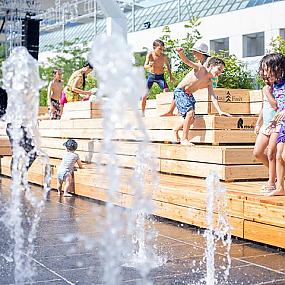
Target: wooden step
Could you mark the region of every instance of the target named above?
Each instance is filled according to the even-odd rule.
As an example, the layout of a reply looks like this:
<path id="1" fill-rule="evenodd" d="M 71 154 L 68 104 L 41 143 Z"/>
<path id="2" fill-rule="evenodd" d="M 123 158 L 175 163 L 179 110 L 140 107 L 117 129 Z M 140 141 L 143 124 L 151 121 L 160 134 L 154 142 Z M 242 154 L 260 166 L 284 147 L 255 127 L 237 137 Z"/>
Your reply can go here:
<path id="1" fill-rule="evenodd" d="M 227 189 L 228 205 L 228 211 L 233 235 L 268 244 L 285 248 L 285 244 L 281 236 L 285 231 L 285 218 L 284 213 L 285 197 L 266 197 L 259 194 L 262 184 L 261 182 L 237 182 L 233 183 L 221 183 Z M 152 185 L 148 183 L 145 184 L 145 192 L 152 193 L 153 213 L 159 216 L 182 222 L 205 227 L 206 206 L 206 185 L 205 180 L 181 176 L 159 174 L 160 185 L 154 190 Z M 107 191 L 107 177 L 98 170 L 95 165 L 87 165 L 85 169 L 79 169 L 75 174 L 75 182 L 76 194 L 83 196 L 92 198 L 103 201 L 111 201 Z M 116 195 L 112 202 L 123 207 L 131 207 L 133 200 L 133 189 L 130 180 L 132 173 L 132 169 L 123 169 L 121 175 L 120 182 L 120 186 Z M 40 172 L 39 162 L 36 161 L 29 172 L 33 182 L 42 183 L 43 179 L 39 172 Z M 9 157 L 3 159 L 2 164 L 9 172 Z M 51 160 L 51 163 L 56 167 L 61 160 Z M 272 232 L 269 235 L 267 231 Z"/>
<path id="2" fill-rule="evenodd" d="M 262 104 L 262 93 L 260 90 L 234 89 L 230 89 L 218 88 L 214 90 L 222 110 L 231 114 L 237 114 L 241 115 L 252 114 L 259 114 Z M 208 89 L 203 89 L 193 93 L 196 101 L 196 106 L 195 113 L 200 115 L 201 114 L 218 114 L 212 103 L 208 93 Z M 167 92 L 156 95 L 157 105 L 157 111 L 159 115 L 166 113 L 169 109 L 169 107 L 173 99 L 173 92 Z"/>
<path id="3" fill-rule="evenodd" d="M 11 155 L 11 151 L 10 144 L 9 140 L 7 136 L 0 136 L 0 156 L 4 156 Z"/>
<path id="4" fill-rule="evenodd" d="M 195 121 L 191 129 L 200 130 L 210 130 L 214 129 L 219 130 L 253 130 L 257 120 L 257 116 L 238 116 L 228 117 L 213 115 L 196 116 Z M 40 130 L 41 129 L 102 129 L 103 120 L 101 118 L 97 119 L 82 119 L 62 121 L 63 120 L 55 120 L 41 121 L 39 125 Z M 172 116 L 168 117 L 159 117 L 154 120 L 153 118 L 144 118 L 143 121 L 146 129 L 151 130 L 171 130 L 175 128 L 179 123 L 183 122 L 180 117 L 176 116 Z M 125 118 L 122 117 L 122 121 L 117 122 L 115 126 L 117 130 L 125 128 L 137 130 L 139 127 L 138 120 L 133 116 L 128 116 Z"/>
<path id="5" fill-rule="evenodd" d="M 242 103 L 255 102 L 261 102 L 262 100 L 262 90 L 238 89 L 216 88 L 214 90 L 215 95 L 216 95 L 219 102 L 235 102 L 239 103 L 244 102 Z M 169 104 L 173 98 L 173 92 L 162 92 L 164 93 L 157 94 L 156 97 L 157 104 Z M 197 102 L 207 102 L 212 100 L 208 94 L 208 90 L 206 88 L 204 89 L 198 90 L 198 91 L 194 93 L 195 98 Z"/>

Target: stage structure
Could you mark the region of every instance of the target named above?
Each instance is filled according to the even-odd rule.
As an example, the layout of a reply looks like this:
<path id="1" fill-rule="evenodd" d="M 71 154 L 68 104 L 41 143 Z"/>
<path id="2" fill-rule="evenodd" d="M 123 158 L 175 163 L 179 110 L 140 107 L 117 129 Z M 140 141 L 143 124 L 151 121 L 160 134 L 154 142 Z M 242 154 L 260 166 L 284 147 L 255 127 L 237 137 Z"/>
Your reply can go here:
<path id="1" fill-rule="evenodd" d="M 8 56 L 13 47 L 25 45 L 27 41 L 25 31 L 27 31 L 27 27 L 22 25 L 28 24 L 28 20 L 41 13 L 41 1 L 37 0 L 2 0 L 0 3 L 0 17 L 1 21 L 0 24 L 0 43 L 4 45 L 6 50 L 6 56 Z"/>

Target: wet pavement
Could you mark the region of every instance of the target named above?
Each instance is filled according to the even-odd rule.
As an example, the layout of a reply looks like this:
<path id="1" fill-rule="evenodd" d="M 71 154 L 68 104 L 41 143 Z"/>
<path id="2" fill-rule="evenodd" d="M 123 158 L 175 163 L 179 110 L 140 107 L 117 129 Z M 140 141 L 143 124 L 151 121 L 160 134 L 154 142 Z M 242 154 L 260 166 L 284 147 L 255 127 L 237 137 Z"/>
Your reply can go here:
<path id="1" fill-rule="evenodd" d="M 101 226 L 105 216 L 105 206 L 101 203 L 78 197 L 66 198 L 58 196 L 56 192 L 52 191 L 41 215 L 37 236 L 34 242 L 35 250 L 32 261 L 36 271 L 32 284 L 103 284 L 103 267 L 96 241 L 102 231 Z M 158 238 L 150 243 L 157 249 L 158 254 L 167 260 L 163 265 L 151 270 L 148 277 L 152 284 L 206 284 L 201 282 L 207 273 L 204 259 L 205 241 L 201 230 L 195 227 L 188 226 L 162 219 L 155 219 L 150 225 L 158 232 Z M 238 239 L 233 239 L 231 250 L 232 263 L 228 283 L 223 282 L 222 276 L 218 276 L 218 284 L 268 284 L 285 285 L 285 252 L 274 248 Z M 15 284 L 14 277 L 14 261 L 7 258 L 11 241 L 6 227 L 0 222 L 0 284 Z M 136 270 L 132 268 L 121 266 L 122 284 L 145 284 Z M 10 199 L 9 188 L 10 179 L 2 177 L 0 187 L 0 217 L 4 212 L 4 208 Z M 216 252 L 215 259 L 216 269 L 225 264 L 225 251 L 222 246 L 218 246 Z M 32 186 L 34 191 L 40 195 L 41 191 L 40 187 Z M 27 215 L 32 213 L 27 205 Z M 89 242 L 83 242 L 86 237 Z"/>

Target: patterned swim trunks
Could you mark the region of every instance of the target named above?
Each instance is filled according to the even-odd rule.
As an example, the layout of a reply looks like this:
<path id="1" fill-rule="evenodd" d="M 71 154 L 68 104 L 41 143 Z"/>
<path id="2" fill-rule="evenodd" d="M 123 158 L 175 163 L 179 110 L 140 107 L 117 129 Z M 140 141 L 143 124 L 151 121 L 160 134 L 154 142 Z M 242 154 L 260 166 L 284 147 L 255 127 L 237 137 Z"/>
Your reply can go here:
<path id="1" fill-rule="evenodd" d="M 278 132 L 277 144 L 280 143 L 285 143 L 285 126 L 284 122 L 282 122 L 279 133 Z"/>
<path id="2" fill-rule="evenodd" d="M 186 93 L 183 89 L 179 88 L 176 88 L 174 91 L 174 99 L 179 113 L 184 119 L 186 116 L 187 112 L 191 111 L 189 110 L 194 110 L 195 112 L 195 105 L 196 101 L 193 95 L 191 93 L 190 95 Z"/>
<path id="3" fill-rule="evenodd" d="M 60 112 L 61 114 L 60 106 L 60 102 L 57 100 L 51 99 L 51 103 L 54 109 L 55 110 L 51 110 L 51 108 L 49 108 L 49 115 L 51 120 L 57 120 L 61 118 Z"/>

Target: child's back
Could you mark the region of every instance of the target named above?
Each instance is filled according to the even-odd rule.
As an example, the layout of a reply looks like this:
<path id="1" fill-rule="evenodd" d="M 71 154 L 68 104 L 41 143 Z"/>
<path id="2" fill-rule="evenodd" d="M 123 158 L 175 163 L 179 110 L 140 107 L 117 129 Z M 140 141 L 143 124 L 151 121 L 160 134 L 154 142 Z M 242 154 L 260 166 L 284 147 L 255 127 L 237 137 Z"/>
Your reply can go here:
<path id="1" fill-rule="evenodd" d="M 59 179 L 64 180 L 64 179 L 66 175 L 71 173 L 74 171 L 74 167 L 75 163 L 79 160 L 79 156 L 76 153 L 68 151 L 64 156 L 58 169 L 58 170 L 57 174 Z"/>

